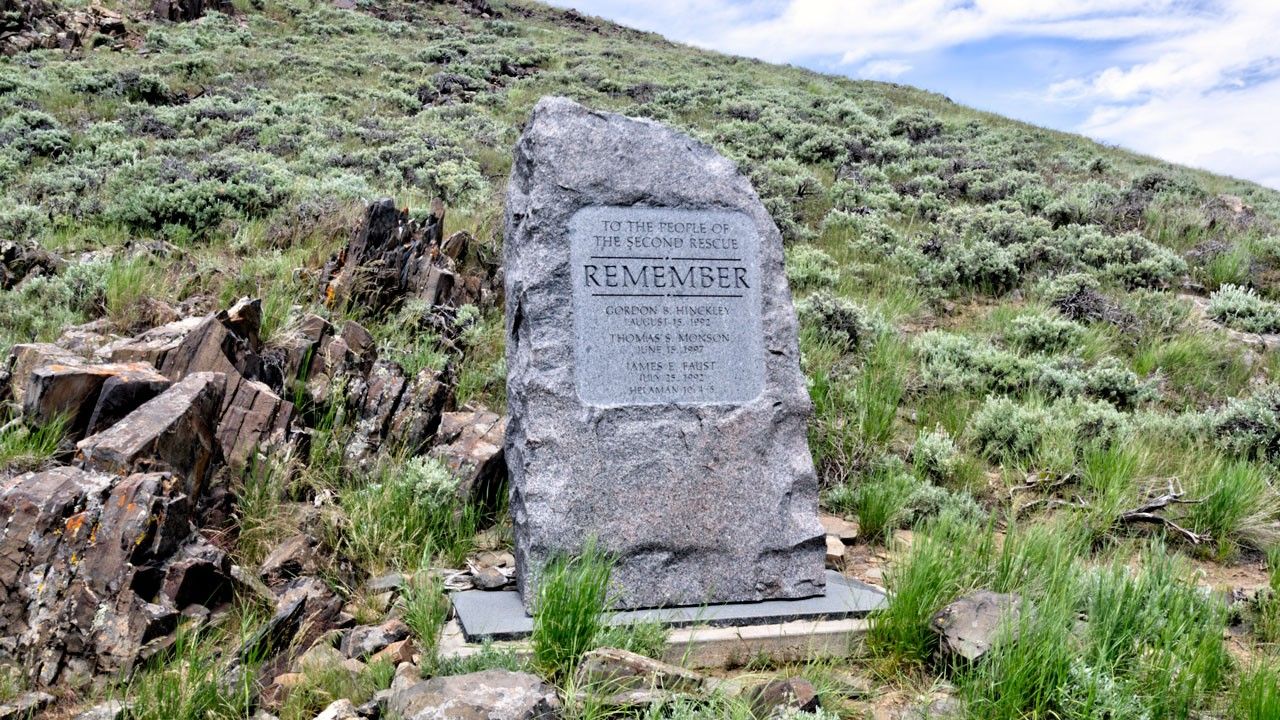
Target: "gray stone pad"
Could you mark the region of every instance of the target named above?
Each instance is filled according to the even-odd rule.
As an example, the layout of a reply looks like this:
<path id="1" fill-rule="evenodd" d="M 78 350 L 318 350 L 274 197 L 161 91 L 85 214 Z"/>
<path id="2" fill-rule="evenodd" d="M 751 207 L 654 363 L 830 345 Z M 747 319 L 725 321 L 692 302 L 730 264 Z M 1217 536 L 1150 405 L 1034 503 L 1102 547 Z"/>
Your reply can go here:
<path id="1" fill-rule="evenodd" d="M 794 600 L 782 600 L 612 612 L 607 615 L 610 624 L 625 624 L 640 621 L 658 621 L 673 627 L 694 625 L 733 626 L 755 625 L 803 620 L 823 620 L 861 617 L 885 605 L 888 599 L 882 590 L 827 570 L 826 595 Z M 463 634 L 468 642 L 516 640 L 530 636 L 534 621 L 526 612 L 517 591 L 499 592 L 472 590 L 453 594 L 452 600 Z"/>

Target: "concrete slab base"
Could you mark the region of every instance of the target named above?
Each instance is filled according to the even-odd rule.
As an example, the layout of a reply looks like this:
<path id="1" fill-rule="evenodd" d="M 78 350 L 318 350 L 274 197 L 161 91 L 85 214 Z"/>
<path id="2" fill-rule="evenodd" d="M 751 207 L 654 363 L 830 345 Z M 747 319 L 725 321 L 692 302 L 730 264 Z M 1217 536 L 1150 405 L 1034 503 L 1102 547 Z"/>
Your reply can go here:
<path id="1" fill-rule="evenodd" d="M 669 635 L 663 661 L 692 669 L 723 669 L 741 667 L 757 659 L 766 658 L 775 662 L 797 662 L 824 658 L 839 659 L 861 655 L 869 621 L 860 617 L 835 620 L 797 621 L 737 627 L 718 627 L 698 626 L 673 629 Z M 529 640 L 468 643 L 456 620 L 451 620 L 443 630 L 438 650 L 442 660 L 463 659 L 482 653 L 487 648 L 492 651 L 507 652 L 526 660 L 533 656 Z"/>
<path id="2" fill-rule="evenodd" d="M 866 614 L 885 605 L 888 600 L 882 590 L 829 571 L 825 596 L 805 599 L 614 612 L 607 615 L 607 621 L 613 624 L 656 621 L 671 627 L 665 660 L 692 668 L 736 667 L 763 655 L 780 662 L 819 657 L 846 657 L 859 653 L 867 628 Z M 452 597 L 456 618 L 445 627 L 439 648 L 443 658 L 461 658 L 481 652 L 485 646 L 525 655 L 531 653 L 526 638 L 532 633 L 533 619 L 526 614 L 516 591 L 492 592 L 474 590 L 455 593 Z"/>
<path id="3" fill-rule="evenodd" d="M 611 612 L 606 616 L 610 624 L 627 624 L 639 622 L 656 622 L 673 627 L 700 625 L 720 627 L 783 623 L 798 620 L 813 621 L 863 617 L 886 603 L 886 596 L 882 590 L 828 570 L 826 592 L 823 596 L 792 600 L 781 600 Z M 533 620 L 525 611 L 517 592 L 472 590 L 453 594 L 452 601 L 459 624 L 468 642 L 479 642 L 485 640 L 514 640 L 526 637 L 533 631 Z"/>

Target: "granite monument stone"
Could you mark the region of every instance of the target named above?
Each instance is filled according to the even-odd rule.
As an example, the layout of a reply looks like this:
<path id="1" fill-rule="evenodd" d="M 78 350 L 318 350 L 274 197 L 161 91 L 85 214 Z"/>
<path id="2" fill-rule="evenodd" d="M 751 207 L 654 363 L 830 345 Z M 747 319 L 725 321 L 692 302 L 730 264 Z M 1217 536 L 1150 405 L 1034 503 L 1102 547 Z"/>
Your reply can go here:
<path id="1" fill-rule="evenodd" d="M 636 608 L 810 597 L 824 592 L 824 536 L 817 518 L 817 483 L 805 437 L 810 405 L 799 363 L 795 315 L 784 273 L 781 236 L 746 178 L 729 161 L 698 141 L 652 121 L 593 111 L 562 97 L 539 101 L 516 147 L 506 206 L 505 263 L 509 423 L 506 438 L 519 586 L 526 607 L 532 607 L 539 569 L 559 553 L 572 553 L 593 536 L 617 559 L 612 579 L 615 607 Z"/>

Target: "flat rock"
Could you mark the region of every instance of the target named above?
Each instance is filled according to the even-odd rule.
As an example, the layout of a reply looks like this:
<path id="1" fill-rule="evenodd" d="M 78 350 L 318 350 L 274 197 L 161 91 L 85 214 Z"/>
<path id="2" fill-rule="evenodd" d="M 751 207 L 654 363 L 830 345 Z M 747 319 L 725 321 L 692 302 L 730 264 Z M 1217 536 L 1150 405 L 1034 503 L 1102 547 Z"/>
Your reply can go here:
<path id="1" fill-rule="evenodd" d="M 46 363 L 32 371 L 28 377 L 23 398 L 23 412 L 26 417 L 38 423 L 47 422 L 57 416 L 67 416 L 71 433 L 79 437 L 88 428 L 95 430 L 105 428 L 119 418 L 168 386 L 168 381 L 147 363 L 118 363 L 91 365 L 76 361 Z M 99 397 L 107 383 L 115 379 L 104 405 Z M 98 422 L 92 422 L 95 415 L 99 416 Z"/>
<path id="2" fill-rule="evenodd" d="M 405 720 L 523 720 L 554 720 L 562 717 L 562 708 L 554 689 L 535 675 L 503 670 L 488 670 L 464 675 L 432 678 L 398 690 L 394 686 L 388 705 L 390 710 Z"/>
<path id="3" fill-rule="evenodd" d="M 510 476 L 518 582 L 527 607 L 533 604 L 539 570 L 556 554 L 577 552 L 594 536 L 615 559 L 611 595 L 617 608 L 632 608 L 809 597 L 824 592 L 824 534 L 817 518 L 818 487 L 806 436 L 811 404 L 799 363 L 796 318 L 784 271 L 781 235 L 746 177 L 708 146 L 656 122 L 600 112 L 554 96 L 538 102 L 517 145 L 507 192 L 504 252 L 509 416 L 505 456 Z"/>
<path id="4" fill-rule="evenodd" d="M 763 720 L 787 711 L 814 712 L 821 706 L 815 689 L 811 682 L 804 678 L 794 677 L 769 682 L 747 691 L 746 696 L 751 706 L 753 717 Z"/>
<path id="5" fill-rule="evenodd" d="M 950 603 L 932 617 L 931 628 L 941 636 L 943 651 L 970 661 L 977 660 L 989 651 L 1004 628 L 1015 628 L 1021 611 L 1021 598 L 1015 594 L 1000 594 L 982 590 Z"/>
<path id="6" fill-rule="evenodd" d="M 128 708 L 127 704 L 118 700 L 108 700 L 74 716 L 73 720 L 122 720 Z"/>
<path id="7" fill-rule="evenodd" d="M 704 678 L 697 673 L 635 653 L 615 648 L 598 648 L 585 654 L 578 666 L 575 676 L 578 688 L 591 688 L 593 692 L 614 693 L 643 690 L 659 690 L 683 693 L 696 693 L 704 687 Z"/>
<path id="8" fill-rule="evenodd" d="M 819 515 L 819 520 L 826 534 L 834 536 L 847 543 L 858 539 L 858 524 L 840 517 L 823 513 Z"/>

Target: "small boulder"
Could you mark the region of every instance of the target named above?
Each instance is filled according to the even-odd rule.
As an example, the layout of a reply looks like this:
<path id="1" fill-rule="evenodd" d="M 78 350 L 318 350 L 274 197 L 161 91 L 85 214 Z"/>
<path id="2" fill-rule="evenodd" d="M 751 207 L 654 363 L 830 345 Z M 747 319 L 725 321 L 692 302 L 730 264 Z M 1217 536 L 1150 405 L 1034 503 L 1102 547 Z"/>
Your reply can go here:
<path id="1" fill-rule="evenodd" d="M 24 720 L 31 718 L 38 717 L 43 710 L 52 705 L 55 699 L 51 694 L 43 692 L 26 692 L 11 700 L 0 704 L 0 720 Z"/>
<path id="2" fill-rule="evenodd" d="M 313 719 L 316 720 L 354 720 L 360 717 L 357 713 L 355 705 L 348 699 L 341 699 L 332 703 L 323 711 Z"/>
<path id="3" fill-rule="evenodd" d="M 317 567 L 315 556 L 318 540 L 307 534 L 301 533 L 292 536 L 282 542 L 271 551 L 263 562 L 260 572 L 261 579 L 270 586 L 276 586 L 301 575 L 314 573 Z"/>
<path id="4" fill-rule="evenodd" d="M 1021 612 L 1021 598 L 1015 594 L 998 594 L 983 589 L 949 604 L 932 617 L 931 628 L 941 636 L 942 653 L 972 661 L 978 660 L 989 651 L 1001 631 L 1007 627 L 1015 628 Z"/>
<path id="5" fill-rule="evenodd" d="M 363 660 L 369 657 L 393 643 L 408 638 L 410 631 L 408 626 L 396 618 L 377 626 L 359 626 L 350 630 L 343 639 L 341 646 L 342 653 L 345 657 Z"/>
<path id="6" fill-rule="evenodd" d="M 472 411 L 443 413 L 437 438 L 438 446 L 431 451 L 433 455 L 442 459 L 459 481 L 459 494 L 484 507 L 489 507 L 496 501 L 498 488 L 504 484 L 506 473 L 504 443 L 507 419 L 482 408 Z"/>
<path id="7" fill-rule="evenodd" d="M 462 720 L 556 720 L 562 717 L 562 707 L 554 688 L 535 675 L 496 669 L 462 675 L 432 678 L 402 689 L 394 690 L 388 704 L 391 711 L 405 720 L 435 720 L 439 718 L 454 718 Z"/>
<path id="8" fill-rule="evenodd" d="M 635 653 L 615 648 L 599 648 L 586 653 L 579 664 L 575 678 L 578 686 L 608 693 L 621 693 L 640 690 L 658 690 L 681 693 L 696 693 L 703 688 L 704 678 L 697 673 Z"/>
<path id="9" fill-rule="evenodd" d="M 483 567 L 472 573 L 472 580 L 473 584 L 477 589 L 490 591 L 499 590 L 505 587 L 509 583 L 509 578 L 499 570 L 493 567 Z"/>
<path id="10" fill-rule="evenodd" d="M 754 717 L 760 719 L 768 718 L 782 712 L 815 712 L 821 706 L 815 689 L 809 681 L 803 678 L 794 677 L 771 681 L 749 691 L 747 695 Z"/>

